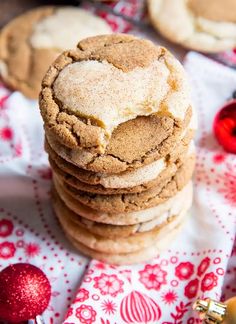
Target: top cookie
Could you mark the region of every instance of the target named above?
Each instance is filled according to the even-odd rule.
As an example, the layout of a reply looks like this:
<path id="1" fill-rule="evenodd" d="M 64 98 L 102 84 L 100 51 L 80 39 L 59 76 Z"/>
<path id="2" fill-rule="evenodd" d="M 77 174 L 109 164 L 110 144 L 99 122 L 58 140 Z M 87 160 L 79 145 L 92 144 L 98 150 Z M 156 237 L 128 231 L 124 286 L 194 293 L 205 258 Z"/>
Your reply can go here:
<path id="1" fill-rule="evenodd" d="M 178 0 L 148 0 L 149 13 L 154 26 L 167 38 L 171 41 L 178 43 L 186 47 L 205 52 L 217 52 L 236 47 L 236 1 L 234 0 Z"/>
<path id="2" fill-rule="evenodd" d="M 45 127 L 61 144 L 74 149 L 80 148 L 99 153 L 104 153 L 112 136 L 113 131 L 123 124 L 142 116 L 152 117 L 159 116 L 171 118 L 175 124 L 182 125 L 190 105 L 189 86 L 182 67 L 178 61 L 165 49 L 146 40 L 142 40 L 128 35 L 106 35 L 85 39 L 78 44 L 77 49 L 65 52 L 53 63 L 43 80 L 40 101 L 41 112 L 45 123 Z"/>
<path id="3" fill-rule="evenodd" d="M 0 34 L 0 75 L 5 83 L 14 89 L 21 91 L 25 95 L 31 98 L 37 98 L 40 91 L 41 81 L 49 66 L 62 51 L 75 47 L 79 40 L 96 34 L 107 34 L 112 32 L 107 23 L 102 19 L 93 15 L 86 11 L 75 7 L 42 7 L 29 11 L 13 20 L 4 27 Z"/>

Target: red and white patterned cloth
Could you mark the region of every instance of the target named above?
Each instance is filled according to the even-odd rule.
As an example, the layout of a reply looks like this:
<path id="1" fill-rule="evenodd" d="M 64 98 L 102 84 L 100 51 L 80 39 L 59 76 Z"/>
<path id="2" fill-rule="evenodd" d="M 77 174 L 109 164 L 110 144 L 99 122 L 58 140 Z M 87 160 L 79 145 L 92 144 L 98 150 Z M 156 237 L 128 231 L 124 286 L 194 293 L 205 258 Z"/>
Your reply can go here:
<path id="1" fill-rule="evenodd" d="M 106 4 L 106 8 L 111 9 L 108 11 L 103 9 L 104 5 L 97 9 L 93 4 L 86 1 L 82 2 L 82 7 L 87 10 L 101 17 L 106 20 L 111 27 L 114 33 L 125 33 L 129 31 L 133 28 L 132 24 L 126 20 L 123 19 L 122 16 L 126 16 L 127 18 L 131 18 L 137 21 L 139 21 L 144 17 L 145 13 L 145 0 L 121 0 Z M 120 15 L 114 15 L 111 10 Z"/>
<path id="2" fill-rule="evenodd" d="M 80 323 L 89 324 L 113 324 L 151 322 L 166 324 L 201 323 L 191 309 L 191 303 L 198 297 L 226 298 L 236 294 L 236 245 L 233 250 L 236 220 L 236 156 L 224 153 L 212 135 L 212 122 L 217 111 L 231 95 L 236 85 L 236 72 L 198 54 L 192 52 L 187 55 L 185 65 L 193 88 L 193 98 L 199 115 L 199 129 L 196 140 L 197 148 L 197 161 L 195 179 L 195 197 L 190 219 L 175 243 L 170 246 L 168 251 L 158 256 L 149 263 L 124 267 L 110 266 L 94 260 L 90 261 L 76 252 L 65 238 L 52 211 L 49 196 L 51 181 L 51 174 L 43 147 L 43 128 L 36 101 L 27 100 L 18 92 L 11 93 L 1 86 L 0 91 L 0 269 L 14 262 L 29 262 L 38 266 L 46 273 L 52 285 L 52 296 L 50 304 L 44 315 L 47 324 L 74 324 Z"/>

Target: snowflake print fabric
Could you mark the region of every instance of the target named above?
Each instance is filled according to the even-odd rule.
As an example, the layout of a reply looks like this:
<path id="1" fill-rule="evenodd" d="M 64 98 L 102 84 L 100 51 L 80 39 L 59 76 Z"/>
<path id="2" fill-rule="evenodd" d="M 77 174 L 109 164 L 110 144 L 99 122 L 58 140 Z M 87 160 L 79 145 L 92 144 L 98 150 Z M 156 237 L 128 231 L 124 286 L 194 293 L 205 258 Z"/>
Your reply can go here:
<path id="1" fill-rule="evenodd" d="M 19 92 L 12 93 L 2 86 L 0 88 L 0 247 L 0 270 L 14 262 L 29 262 L 41 268 L 47 275 L 52 286 L 52 296 L 49 306 L 43 315 L 46 323 L 53 324 L 116 324 L 136 323 L 189 324 L 201 323 L 194 313 L 191 306 L 196 297 L 228 298 L 236 293 L 235 281 L 236 257 L 235 231 L 236 217 L 235 212 L 236 156 L 224 152 L 215 139 L 212 133 L 212 125 L 215 114 L 235 90 L 236 72 L 214 62 L 196 53 L 189 53 L 186 58 L 185 65 L 193 90 L 193 97 L 199 118 L 199 129 L 196 140 L 197 150 L 197 162 L 194 182 L 195 186 L 194 202 L 189 219 L 175 242 L 164 252 L 148 263 L 119 267 L 105 264 L 96 260 L 89 260 L 75 251 L 63 234 L 53 213 L 50 203 L 51 172 L 43 148 L 43 129 L 36 102 L 26 100 Z"/>

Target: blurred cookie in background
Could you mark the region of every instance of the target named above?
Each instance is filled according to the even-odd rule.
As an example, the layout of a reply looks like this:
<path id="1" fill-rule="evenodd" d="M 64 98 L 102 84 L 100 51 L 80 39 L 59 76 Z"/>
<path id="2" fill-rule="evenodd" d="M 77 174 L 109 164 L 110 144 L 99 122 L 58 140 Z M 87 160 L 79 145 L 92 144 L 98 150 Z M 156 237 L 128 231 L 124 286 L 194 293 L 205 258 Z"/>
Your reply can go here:
<path id="1" fill-rule="evenodd" d="M 236 45 L 236 0 L 207 0 L 209 1 L 201 0 L 148 0 L 149 15 L 154 26 L 161 34 L 172 42 L 180 44 L 184 47 L 204 52 L 214 53 L 234 48 Z"/>
<path id="2" fill-rule="evenodd" d="M 34 8 L 39 6 L 48 5 L 77 5 L 81 1 L 75 0 L 19 0 L 1 0 L 0 3 L 0 28 L 1 28 L 12 19 L 19 15 L 23 14 L 26 11 Z"/>
<path id="3" fill-rule="evenodd" d="M 61 52 L 67 49 L 75 47 L 79 40 L 90 36 L 111 33 L 111 29 L 107 23 L 102 19 L 82 9 L 71 6 L 63 7 L 46 6 L 33 9 L 14 19 L 7 24 L 2 30 L 0 34 L 0 75 L 4 83 L 13 89 L 21 91 L 26 96 L 35 100 L 38 96 L 42 78 L 49 66 Z"/>

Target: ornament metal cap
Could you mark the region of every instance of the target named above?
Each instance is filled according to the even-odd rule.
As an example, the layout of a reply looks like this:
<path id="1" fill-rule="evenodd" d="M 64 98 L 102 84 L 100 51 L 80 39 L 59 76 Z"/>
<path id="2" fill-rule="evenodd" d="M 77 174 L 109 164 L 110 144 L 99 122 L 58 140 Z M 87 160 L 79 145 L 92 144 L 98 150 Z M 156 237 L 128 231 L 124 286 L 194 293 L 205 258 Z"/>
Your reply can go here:
<path id="1" fill-rule="evenodd" d="M 193 305 L 193 309 L 198 312 L 199 312 L 200 319 L 204 320 L 204 323 L 209 324 L 218 324 L 222 323 L 225 319 L 227 310 L 227 305 L 223 304 L 223 303 L 208 299 L 202 300 L 198 299 Z"/>

